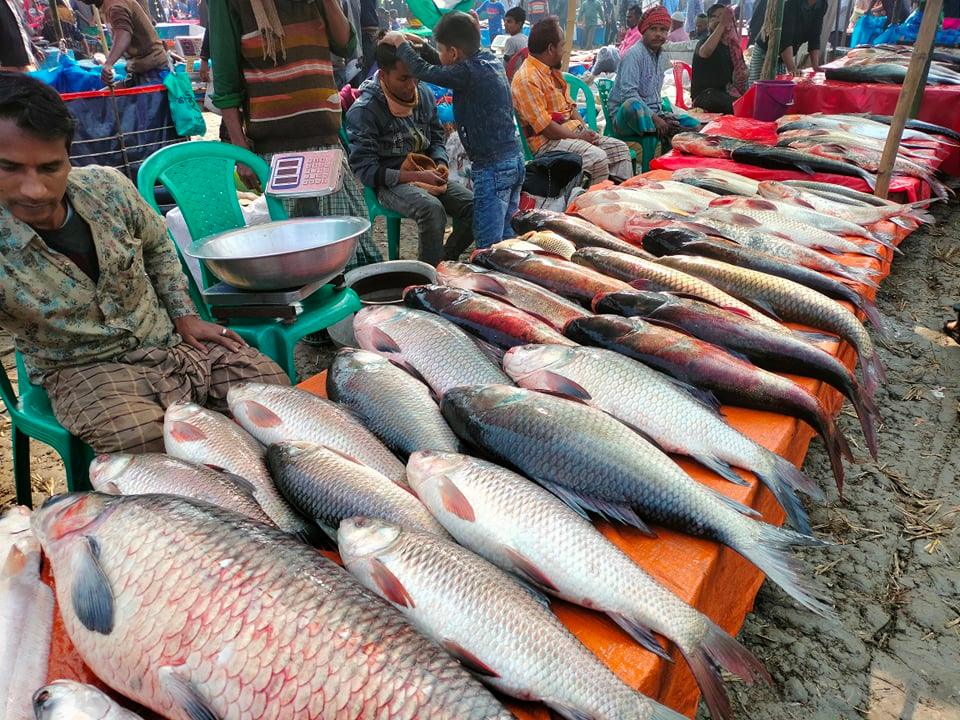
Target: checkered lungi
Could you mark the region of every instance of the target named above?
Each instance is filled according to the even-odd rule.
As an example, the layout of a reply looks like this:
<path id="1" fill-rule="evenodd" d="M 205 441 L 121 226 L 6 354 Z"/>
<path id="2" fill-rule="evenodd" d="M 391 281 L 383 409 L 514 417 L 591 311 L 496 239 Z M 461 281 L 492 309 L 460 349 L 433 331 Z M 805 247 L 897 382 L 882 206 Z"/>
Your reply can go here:
<path id="1" fill-rule="evenodd" d="M 581 156 L 583 160 L 582 171 L 589 175 L 592 183 L 599 183 L 611 177 L 622 180 L 632 177 L 633 172 L 629 146 L 621 140 L 606 136 L 600 136 L 596 145 L 583 140 L 569 139 L 549 140 L 538 150 L 538 154 L 550 151 L 560 151 L 571 152 Z"/>
<path id="2" fill-rule="evenodd" d="M 289 381 L 285 372 L 270 359 L 252 347 L 245 346 L 235 353 L 216 343 L 205 343 L 207 350 L 205 354 L 184 342 L 171 348 L 152 347 L 135 350 L 115 360 L 67 368 L 49 373 L 42 383 L 48 393 L 54 414 L 63 426 L 99 452 L 163 452 L 163 422 L 165 408 L 174 403 L 192 401 L 218 411 L 226 411 L 226 393 L 232 384 L 248 381 L 288 385 Z"/>

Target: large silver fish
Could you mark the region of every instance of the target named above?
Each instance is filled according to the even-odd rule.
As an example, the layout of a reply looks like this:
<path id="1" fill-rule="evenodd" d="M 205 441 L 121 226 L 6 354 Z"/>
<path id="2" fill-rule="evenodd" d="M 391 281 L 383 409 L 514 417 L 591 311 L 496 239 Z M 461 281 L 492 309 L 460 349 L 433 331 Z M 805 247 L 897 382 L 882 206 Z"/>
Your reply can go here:
<path id="1" fill-rule="evenodd" d="M 512 578 L 478 556 L 456 544 L 433 535 L 408 531 L 380 520 L 357 518 L 343 521 L 337 538 L 345 566 L 367 587 L 397 607 L 417 629 L 449 651 L 488 684 L 518 698 L 540 700 L 568 720 L 679 720 L 684 717 L 632 690 L 589 652 L 534 595 Z"/>
<path id="2" fill-rule="evenodd" d="M 429 452 L 414 453 L 407 466 L 411 486 L 457 541 L 493 563 L 566 600 L 605 613 L 637 641 L 660 656 L 665 653 L 650 631 L 658 632 L 676 643 L 689 663 L 708 703 L 712 719 L 730 717 L 730 707 L 717 668 L 724 668 L 750 682 L 755 678 L 770 679 L 760 662 L 714 623 L 666 589 L 611 543 L 589 523 L 552 494 L 519 475 L 491 463 L 463 455 Z"/>
<path id="3" fill-rule="evenodd" d="M 142 720 L 140 716 L 121 707 L 105 693 L 94 686 L 62 678 L 40 688 L 33 695 L 33 705 L 35 720 Z"/>
<path id="4" fill-rule="evenodd" d="M 203 503 L 169 495 L 119 496 L 88 493 L 55 496 L 34 514 L 33 525 L 54 573 L 60 611 L 66 632 L 88 667 L 113 689 L 165 717 L 186 720 L 286 720 L 393 719 L 506 720 L 512 716 L 442 650 L 416 633 L 398 612 L 368 592 L 347 573 L 313 549 L 275 529 Z"/>
<path id="5" fill-rule="evenodd" d="M 439 450 L 456 451 L 459 445 L 456 436 L 446 423 L 427 386 L 377 353 L 345 347 L 336 354 L 328 370 L 326 387 L 328 397 L 353 411 L 375 435 L 381 439 L 390 449 L 404 457 L 417 450 Z"/>

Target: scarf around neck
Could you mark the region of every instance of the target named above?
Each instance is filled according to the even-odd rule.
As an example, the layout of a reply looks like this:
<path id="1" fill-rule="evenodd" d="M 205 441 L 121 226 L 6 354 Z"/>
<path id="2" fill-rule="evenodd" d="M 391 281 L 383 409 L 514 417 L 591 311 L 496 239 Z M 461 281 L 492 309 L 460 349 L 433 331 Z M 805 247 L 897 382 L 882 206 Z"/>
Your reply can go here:
<path id="1" fill-rule="evenodd" d="M 285 50 L 283 45 L 284 29 L 278 15 L 275 0 L 250 0 L 251 6 L 257 27 L 263 41 L 263 53 L 264 59 L 271 58 L 276 65 L 278 50 L 283 58 L 285 54 Z"/>
<path id="2" fill-rule="evenodd" d="M 395 117 L 401 118 L 410 117 L 418 103 L 418 90 L 415 91 L 412 101 L 405 101 L 398 98 L 390 92 L 383 80 L 382 74 L 378 78 L 381 89 L 385 96 L 390 113 Z"/>

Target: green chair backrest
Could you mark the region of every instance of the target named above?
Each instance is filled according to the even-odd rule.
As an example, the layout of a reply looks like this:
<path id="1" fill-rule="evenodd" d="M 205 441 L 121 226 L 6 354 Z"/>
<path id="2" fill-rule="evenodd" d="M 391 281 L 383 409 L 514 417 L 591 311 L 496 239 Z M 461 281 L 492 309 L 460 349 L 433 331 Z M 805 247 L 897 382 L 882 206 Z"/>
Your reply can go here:
<path id="1" fill-rule="evenodd" d="M 578 95 L 582 93 L 584 95 L 585 109 L 585 122 L 595 133 L 597 129 L 597 119 L 596 104 L 592 89 L 584 82 L 579 78 L 569 73 L 565 72 L 563 76 L 568 85 L 568 92 L 571 99 L 574 103 L 578 103 Z"/>
<path id="2" fill-rule="evenodd" d="M 515 118 L 517 130 L 520 138 L 521 145 L 525 160 L 528 162 L 534 159 L 534 155 L 530 147 L 523 128 L 522 122 L 518 114 L 515 112 Z"/>
<path id="3" fill-rule="evenodd" d="M 613 131 L 612 123 L 608 107 L 608 103 L 609 95 L 613 87 L 613 81 L 607 78 L 600 78 L 595 81 L 599 96 L 601 109 L 605 122 L 605 134 L 612 135 Z"/>

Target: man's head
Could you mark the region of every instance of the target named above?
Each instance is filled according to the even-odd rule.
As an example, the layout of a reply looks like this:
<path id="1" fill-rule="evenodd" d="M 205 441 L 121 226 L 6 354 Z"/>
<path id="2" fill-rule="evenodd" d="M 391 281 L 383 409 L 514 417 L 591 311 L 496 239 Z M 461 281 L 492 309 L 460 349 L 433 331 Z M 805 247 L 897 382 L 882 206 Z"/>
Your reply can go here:
<path id="1" fill-rule="evenodd" d="M 378 43 L 376 50 L 376 60 L 379 67 L 380 78 L 386 88 L 392 95 L 405 102 L 412 102 L 416 96 L 417 80 L 408 67 L 397 55 L 397 47 L 384 43 Z"/>
<path id="2" fill-rule="evenodd" d="M 63 221 L 63 203 L 70 166 L 69 151 L 75 128 L 75 122 L 59 95 L 48 85 L 23 74 L 2 72 L 0 76 L 0 202 L 18 219 L 38 229 L 56 228 Z"/>
<path id="3" fill-rule="evenodd" d="M 708 30 L 712 33 L 720 23 L 726 8 L 727 7 L 720 3 L 716 3 L 709 8 L 706 14 L 708 23 Z"/>
<path id="4" fill-rule="evenodd" d="M 551 16 L 535 24 L 531 30 L 528 40 L 528 53 L 551 68 L 561 69 L 564 49 L 564 32 L 556 16 Z"/>
<path id="5" fill-rule="evenodd" d="M 708 17 L 706 13 L 701 13 L 696 16 L 695 23 L 695 29 L 696 33 L 700 34 L 709 29 L 708 26 Z"/>
<path id="6" fill-rule="evenodd" d="M 641 9 L 639 5 L 633 5 L 627 10 L 626 17 L 627 27 L 632 28 L 636 27 L 639 23 L 642 13 Z"/>
<path id="7" fill-rule="evenodd" d="M 507 11 L 504 18 L 504 30 L 510 35 L 516 35 L 522 32 L 524 24 L 526 20 L 526 14 L 523 8 L 519 7 L 514 7 Z"/>
<path id="8" fill-rule="evenodd" d="M 671 15 L 671 31 L 678 30 L 676 29 L 682 28 L 685 23 L 685 16 L 683 12 L 678 11 Z"/>
<path id="9" fill-rule="evenodd" d="M 671 28 L 671 17 L 669 13 L 663 6 L 658 5 L 649 9 L 642 15 L 638 27 L 644 45 L 652 51 L 659 51 L 666 41 Z"/>
<path id="10" fill-rule="evenodd" d="M 433 29 L 433 36 L 436 42 L 442 65 L 450 65 L 462 62 L 476 54 L 480 48 L 480 29 L 475 19 L 466 13 L 457 11 L 443 15 L 440 20 Z"/>

